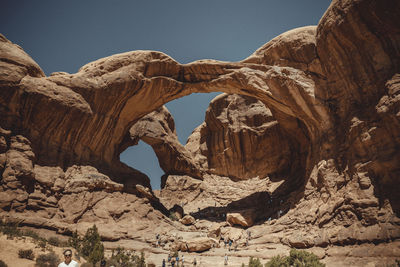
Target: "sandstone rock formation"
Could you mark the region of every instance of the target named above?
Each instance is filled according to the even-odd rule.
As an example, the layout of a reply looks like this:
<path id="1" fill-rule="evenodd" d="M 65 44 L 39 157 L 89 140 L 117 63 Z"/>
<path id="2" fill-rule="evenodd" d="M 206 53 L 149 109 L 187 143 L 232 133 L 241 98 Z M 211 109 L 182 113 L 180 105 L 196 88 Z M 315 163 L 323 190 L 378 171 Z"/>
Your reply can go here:
<path id="1" fill-rule="evenodd" d="M 254 209 L 255 215 L 252 222 L 246 222 L 253 234 L 250 247 L 268 243 L 297 248 L 328 247 L 326 255 L 335 255 L 333 246 L 386 243 L 394 246 L 392 255 L 397 255 L 396 242 L 400 237 L 400 201 L 398 197 L 400 170 L 400 96 L 400 1 L 334 0 L 316 27 L 312 26 L 291 30 L 273 39 L 245 60 L 233 63 L 205 60 L 182 65 L 161 52 L 137 51 L 115 55 L 89 63 L 74 74 L 59 72 L 46 77 L 38 65 L 17 45 L 0 35 L 0 217 L 20 221 L 24 224 L 68 233 L 76 229 L 82 232 L 95 221 L 104 239 L 130 238 L 151 244 L 155 225 L 163 231 L 168 242 L 178 245 L 179 239 L 173 237 L 189 231 L 208 233 L 213 229 L 212 235 L 231 238 L 243 243 L 246 235 L 244 229 L 231 227 L 226 223 L 226 213 Z M 204 123 L 196 129 L 185 146 L 177 142 L 173 121 L 163 104 L 194 92 L 214 92 L 226 92 L 211 103 Z M 147 176 L 119 162 L 119 154 L 129 146 L 136 144 L 140 138 L 153 147 L 166 174 L 163 178 L 163 188 L 157 198 L 151 190 Z M 197 220 L 193 225 L 186 226 L 168 219 L 168 209 L 178 205 Z"/>

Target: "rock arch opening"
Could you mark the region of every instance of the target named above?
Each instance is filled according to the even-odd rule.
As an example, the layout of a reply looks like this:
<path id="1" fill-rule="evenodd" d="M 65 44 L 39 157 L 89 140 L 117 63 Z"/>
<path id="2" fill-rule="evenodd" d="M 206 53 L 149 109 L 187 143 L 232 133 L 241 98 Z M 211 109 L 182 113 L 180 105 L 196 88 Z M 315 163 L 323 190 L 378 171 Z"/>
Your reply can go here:
<path id="1" fill-rule="evenodd" d="M 158 159 L 151 146 L 147 144 L 140 140 L 137 145 L 129 147 L 120 154 L 120 160 L 127 165 L 144 173 L 149 177 L 151 186 L 154 191 L 160 189 L 161 177 L 165 172 L 160 168 L 159 164 Z"/>
<path id="2" fill-rule="evenodd" d="M 175 124 L 176 133 L 179 141 L 182 145 L 186 144 L 188 138 L 197 127 L 204 122 L 205 114 L 208 107 L 212 99 L 213 99 L 220 93 L 216 92 L 210 93 L 194 93 L 169 102 L 165 104 L 165 105 L 173 117 Z"/>

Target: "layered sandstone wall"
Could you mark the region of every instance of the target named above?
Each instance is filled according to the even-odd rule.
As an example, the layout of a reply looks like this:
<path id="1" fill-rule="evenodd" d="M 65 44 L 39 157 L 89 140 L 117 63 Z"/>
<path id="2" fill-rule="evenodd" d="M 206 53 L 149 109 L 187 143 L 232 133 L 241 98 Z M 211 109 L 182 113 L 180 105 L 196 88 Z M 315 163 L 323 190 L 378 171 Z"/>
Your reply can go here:
<path id="1" fill-rule="evenodd" d="M 70 231 L 75 223 L 84 225 L 96 219 L 106 223 L 127 222 L 121 229 L 126 229 L 130 218 L 144 223 L 163 222 L 169 230 L 170 221 L 159 211 L 167 212 L 151 192 L 148 178 L 143 174 L 121 163 L 118 156 L 124 149 L 142 139 L 153 147 L 166 174 L 188 174 L 190 180 L 171 175 L 164 178 L 165 190 L 161 195 L 167 206 L 173 199 L 162 196 L 179 192 L 190 191 L 193 205 L 213 204 L 207 198 L 217 198 L 224 207 L 238 208 L 234 194 L 246 200 L 253 189 L 238 187 L 218 195 L 212 190 L 231 183 L 223 182 L 229 177 L 244 183 L 258 176 L 266 180 L 256 181 L 268 186 L 263 196 L 276 201 L 260 210 L 258 219 L 273 218 L 264 225 L 272 233 L 281 233 L 276 241 L 296 247 L 321 246 L 329 244 L 351 244 L 359 242 L 385 242 L 399 238 L 399 214 L 400 140 L 399 105 L 400 45 L 400 2 L 393 0 L 374 1 L 364 0 L 333 1 L 318 25 L 296 29 L 276 37 L 243 61 L 232 63 L 204 60 L 182 65 L 161 52 L 137 51 L 120 54 L 97 60 L 84 66 L 75 74 L 55 73 L 46 78 L 39 66 L 17 45 L 0 36 L 0 207 L 4 216 L 22 219 L 28 224 Z M 214 100 L 207 114 L 205 123 L 196 129 L 185 146 L 177 142 L 171 117 L 162 105 L 174 99 L 196 92 L 213 92 L 244 95 L 252 98 L 225 95 Z M 100 208 L 103 198 L 117 203 L 105 211 Z M 69 205 L 75 201 L 86 203 L 75 210 Z M 116 236 L 123 237 L 130 235 L 113 228 Z M 286 213 L 281 217 L 271 215 L 278 210 Z M 117 214 L 113 213 L 116 206 L 125 208 Z M 191 177 L 200 178 L 192 182 Z"/>

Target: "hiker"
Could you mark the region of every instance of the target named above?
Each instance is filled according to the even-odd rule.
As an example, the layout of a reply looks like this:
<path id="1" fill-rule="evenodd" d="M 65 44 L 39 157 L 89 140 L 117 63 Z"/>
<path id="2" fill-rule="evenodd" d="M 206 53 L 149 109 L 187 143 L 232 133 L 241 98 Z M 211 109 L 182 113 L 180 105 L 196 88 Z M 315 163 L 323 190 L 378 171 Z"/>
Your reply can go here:
<path id="1" fill-rule="evenodd" d="M 194 258 L 193 261 L 193 266 L 196 266 L 197 264 L 196 258 Z"/>
<path id="2" fill-rule="evenodd" d="M 64 254 L 65 259 L 64 262 L 61 263 L 57 266 L 60 267 L 77 267 L 79 266 L 77 262 L 73 260 L 72 259 L 72 250 L 70 249 L 66 249 L 63 254 Z"/>
<path id="3" fill-rule="evenodd" d="M 226 236 L 224 239 L 224 248 L 226 248 L 228 242 Z"/>
<path id="4" fill-rule="evenodd" d="M 184 260 L 184 255 L 182 255 L 181 259 L 182 265 L 181 266 L 183 267 L 184 265 L 185 258 Z"/>
<path id="5" fill-rule="evenodd" d="M 235 239 L 234 244 L 234 251 L 237 251 L 238 245 L 238 243 Z"/>
<path id="6" fill-rule="evenodd" d="M 231 238 L 230 240 L 229 238 L 229 252 L 231 250 L 232 242 Z"/>
<path id="7" fill-rule="evenodd" d="M 251 231 L 249 230 L 247 230 L 248 238 L 250 241 L 251 237 Z"/>
<path id="8" fill-rule="evenodd" d="M 162 267 L 166 267 L 166 262 L 164 258 L 162 261 Z"/>
<path id="9" fill-rule="evenodd" d="M 225 254 L 224 259 L 224 265 L 228 265 L 228 256 L 229 255 Z"/>

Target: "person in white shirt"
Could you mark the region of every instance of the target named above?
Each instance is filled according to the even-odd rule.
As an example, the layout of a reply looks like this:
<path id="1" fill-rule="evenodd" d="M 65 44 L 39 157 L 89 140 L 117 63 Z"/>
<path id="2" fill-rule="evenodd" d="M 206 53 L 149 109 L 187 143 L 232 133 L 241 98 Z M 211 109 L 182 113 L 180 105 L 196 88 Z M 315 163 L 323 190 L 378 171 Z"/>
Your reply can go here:
<path id="1" fill-rule="evenodd" d="M 76 261 L 72 260 L 72 253 L 71 249 L 66 249 L 63 254 L 64 254 L 65 259 L 64 262 L 61 263 L 57 266 L 60 267 L 79 267 L 78 263 Z"/>

